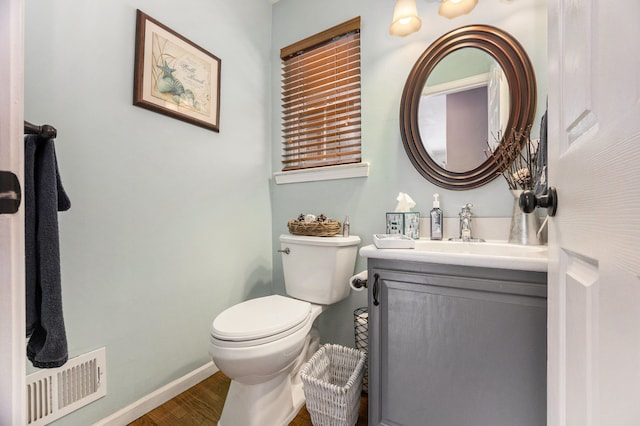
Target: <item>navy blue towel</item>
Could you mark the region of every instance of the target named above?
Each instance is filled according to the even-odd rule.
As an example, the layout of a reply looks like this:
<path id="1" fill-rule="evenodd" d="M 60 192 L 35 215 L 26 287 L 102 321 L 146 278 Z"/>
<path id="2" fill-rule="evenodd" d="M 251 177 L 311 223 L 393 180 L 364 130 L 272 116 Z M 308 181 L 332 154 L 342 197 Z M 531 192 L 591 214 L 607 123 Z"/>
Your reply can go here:
<path id="1" fill-rule="evenodd" d="M 27 356 L 35 367 L 44 368 L 53 368 L 61 366 L 67 361 L 68 357 L 66 334 L 62 309 L 62 301 L 58 223 L 57 212 L 70 209 L 70 201 L 62 186 L 58 169 L 53 139 L 42 139 L 35 135 L 27 135 L 25 139 L 25 176 L 24 180 L 25 208 L 26 316 L 26 333 L 29 338 L 27 346 Z"/>

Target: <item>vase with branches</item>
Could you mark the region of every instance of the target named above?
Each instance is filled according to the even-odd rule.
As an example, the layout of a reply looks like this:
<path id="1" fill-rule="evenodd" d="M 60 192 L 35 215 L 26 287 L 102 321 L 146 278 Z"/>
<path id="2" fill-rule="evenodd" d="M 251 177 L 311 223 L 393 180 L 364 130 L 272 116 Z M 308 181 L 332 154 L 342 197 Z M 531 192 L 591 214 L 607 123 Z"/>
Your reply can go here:
<path id="1" fill-rule="evenodd" d="M 544 244 L 545 238 L 539 233 L 540 223 L 538 216 L 534 213 L 523 213 L 519 206 L 519 200 L 521 193 L 525 190 L 533 190 L 536 185 L 536 179 L 538 175 L 538 141 L 532 141 L 530 137 L 531 126 L 529 125 L 523 129 L 512 129 L 505 137 L 503 143 L 499 144 L 495 150 L 487 150 L 487 155 L 495 161 L 498 166 L 498 171 L 505 179 L 514 198 L 514 204 L 509 239 L 509 243 L 536 245 Z M 498 142 L 502 139 L 498 136 Z"/>

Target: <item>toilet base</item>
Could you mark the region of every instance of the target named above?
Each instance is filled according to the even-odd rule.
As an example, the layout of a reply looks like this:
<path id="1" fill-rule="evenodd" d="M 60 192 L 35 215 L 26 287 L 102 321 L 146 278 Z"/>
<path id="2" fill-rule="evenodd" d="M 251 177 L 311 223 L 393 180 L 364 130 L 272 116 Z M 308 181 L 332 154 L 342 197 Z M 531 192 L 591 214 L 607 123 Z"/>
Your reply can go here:
<path id="1" fill-rule="evenodd" d="M 299 373 L 302 366 L 319 348 L 319 334 L 314 327 L 306 337 L 304 346 L 300 354 L 290 367 L 285 369 L 279 374 L 266 382 L 258 384 L 245 384 L 232 380 L 223 408 L 218 426 L 287 426 L 294 418 L 305 403 L 303 385 Z"/>
<path id="2" fill-rule="evenodd" d="M 258 385 L 246 385 L 232 380 L 218 426 L 258 426 L 271 425 L 275 426 L 288 425 L 298 413 L 305 401 L 301 382 L 292 385 L 290 375 L 285 373 Z"/>

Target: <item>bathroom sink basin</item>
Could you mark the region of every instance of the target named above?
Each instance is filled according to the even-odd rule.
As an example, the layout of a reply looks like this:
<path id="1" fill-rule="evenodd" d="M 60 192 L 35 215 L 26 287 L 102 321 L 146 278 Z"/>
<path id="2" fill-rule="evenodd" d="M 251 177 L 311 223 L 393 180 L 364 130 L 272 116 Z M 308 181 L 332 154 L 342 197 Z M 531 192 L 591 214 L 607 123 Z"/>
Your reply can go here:
<path id="1" fill-rule="evenodd" d="M 461 242 L 483 242 L 487 241 L 483 239 L 473 238 L 467 239 L 465 240 L 461 238 L 449 238 L 448 241 Z"/>
<path id="2" fill-rule="evenodd" d="M 547 251 L 547 246 L 534 246 L 511 244 L 504 242 L 476 242 L 446 241 L 416 240 L 415 250 L 424 251 L 450 253 L 463 253 L 483 255 L 502 256 L 527 256 L 533 254 Z"/>
<path id="3" fill-rule="evenodd" d="M 473 242 L 449 241 L 438 241 L 421 239 L 415 241 L 415 249 L 378 249 L 373 245 L 366 246 L 360 249 L 360 255 L 366 257 L 401 260 L 470 266 L 535 271 L 547 271 L 547 246 L 535 246 L 512 244 L 501 241 Z"/>

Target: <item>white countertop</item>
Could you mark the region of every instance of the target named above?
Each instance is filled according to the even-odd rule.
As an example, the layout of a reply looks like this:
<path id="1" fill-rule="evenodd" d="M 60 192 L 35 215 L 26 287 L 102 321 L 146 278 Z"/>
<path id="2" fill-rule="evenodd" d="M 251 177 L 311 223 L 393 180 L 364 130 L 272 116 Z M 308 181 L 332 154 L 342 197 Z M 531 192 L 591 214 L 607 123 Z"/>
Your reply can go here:
<path id="1" fill-rule="evenodd" d="M 546 272 L 548 264 L 548 253 L 547 246 L 530 246 L 511 244 L 504 241 L 470 242 L 436 241 L 425 239 L 415 240 L 415 249 L 379 249 L 373 244 L 362 247 L 359 252 L 362 257 L 372 258 L 409 261 L 504 269 Z"/>

